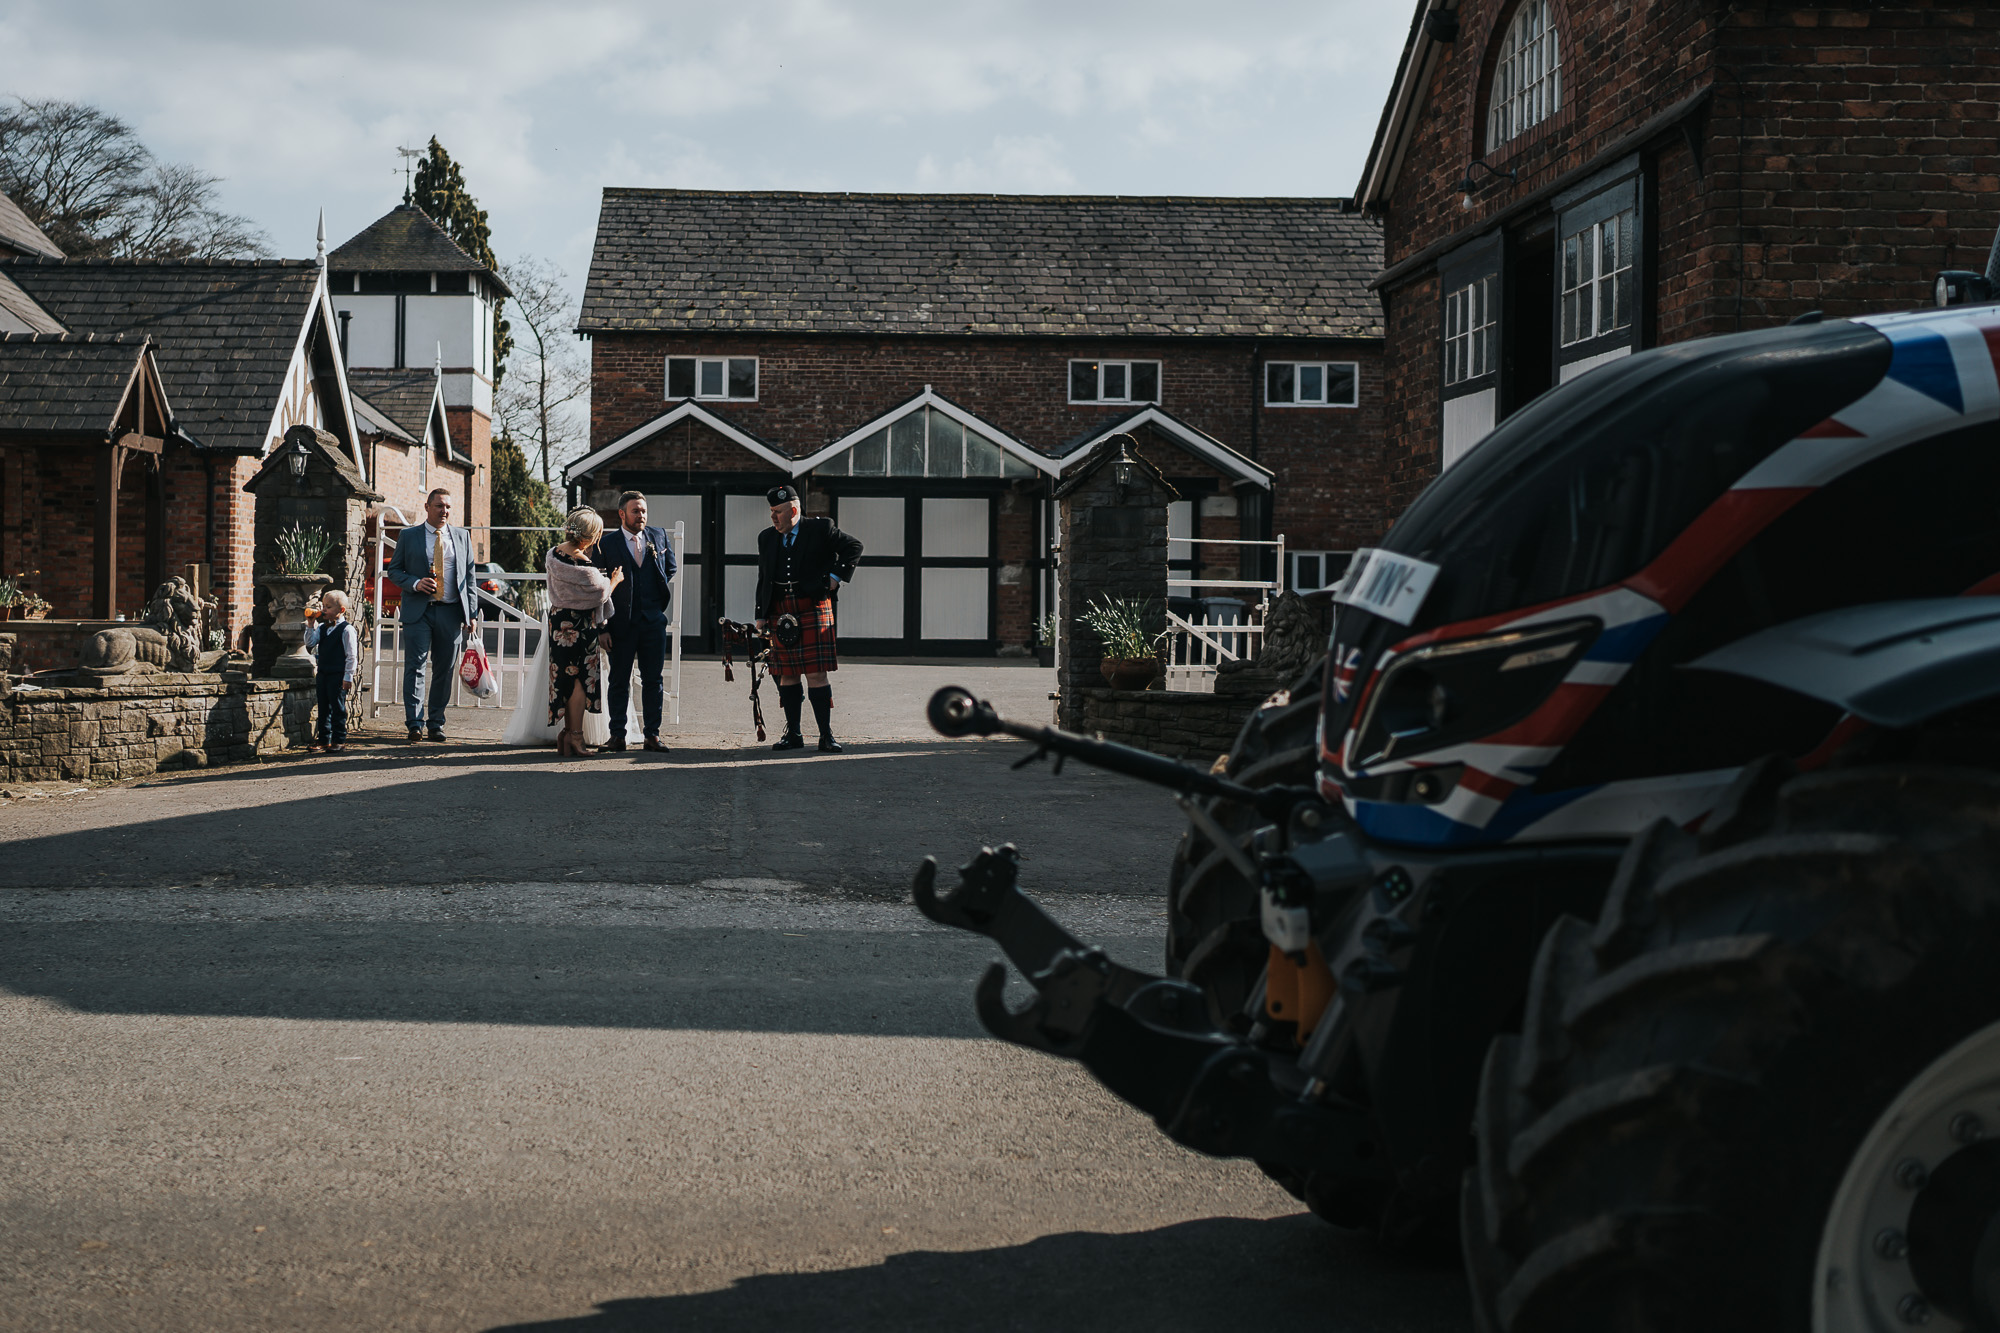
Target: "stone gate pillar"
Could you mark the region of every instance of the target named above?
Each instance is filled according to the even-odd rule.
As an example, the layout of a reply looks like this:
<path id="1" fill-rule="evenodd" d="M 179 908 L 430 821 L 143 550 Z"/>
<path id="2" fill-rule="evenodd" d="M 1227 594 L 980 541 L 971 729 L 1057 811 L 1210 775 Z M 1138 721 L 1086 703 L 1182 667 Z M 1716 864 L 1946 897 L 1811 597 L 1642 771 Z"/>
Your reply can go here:
<path id="1" fill-rule="evenodd" d="M 1077 617 L 1093 601 L 1108 597 L 1148 602 L 1148 635 L 1164 630 L 1167 592 L 1167 504 L 1181 497 L 1157 469 L 1141 457 L 1131 435 L 1119 434 L 1100 444 L 1056 492 L 1062 546 L 1058 583 L 1060 607 L 1059 726 L 1075 729 L 1081 714 L 1079 690 L 1105 686 L 1099 666 L 1104 655 L 1098 638 Z"/>
<path id="2" fill-rule="evenodd" d="M 294 425 L 243 489 L 254 495 L 254 576 L 260 579 L 274 572 L 276 534 L 297 524 L 326 531 L 333 537 L 333 549 L 321 568 L 335 587 L 357 600 L 368 571 L 365 565 L 364 544 L 368 508 L 384 498 L 368 486 L 334 435 L 307 425 Z M 272 625 L 269 589 L 258 587 L 253 606 L 253 663 L 258 672 L 266 671 L 280 650 Z"/>

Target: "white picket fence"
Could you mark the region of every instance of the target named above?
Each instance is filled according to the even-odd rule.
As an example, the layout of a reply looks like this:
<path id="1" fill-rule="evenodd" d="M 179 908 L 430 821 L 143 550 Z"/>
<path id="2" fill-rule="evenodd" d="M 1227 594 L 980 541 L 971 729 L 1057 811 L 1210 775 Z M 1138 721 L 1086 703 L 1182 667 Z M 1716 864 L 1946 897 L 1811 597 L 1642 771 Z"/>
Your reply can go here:
<path id="1" fill-rule="evenodd" d="M 1210 590 L 1202 610 L 1190 619 L 1168 610 L 1166 689 L 1190 692 L 1213 692 L 1217 668 L 1222 662 L 1254 659 L 1262 650 L 1266 614 L 1272 597 L 1282 590 L 1285 565 L 1285 537 L 1281 535 L 1270 541 L 1230 538 L 1211 539 L 1182 536 L 1170 538 L 1170 546 L 1181 543 L 1274 548 L 1279 580 L 1191 579 L 1168 573 L 1168 588 Z M 1240 600 L 1240 609 L 1215 602 Z"/>
<path id="2" fill-rule="evenodd" d="M 546 625 L 543 616 L 532 616 L 481 589 L 479 594 L 482 624 L 481 638 L 500 689 L 490 698 L 480 699 L 453 674 L 449 706 L 511 711 L 525 698 L 541 697 L 548 690 L 547 678 L 531 670 Z M 402 709 L 404 649 L 399 611 L 383 609 L 382 551 L 390 539 L 390 514 L 398 531 L 409 523 L 395 506 L 387 506 L 375 540 L 374 630 L 371 639 L 368 717 L 375 718 L 384 708 Z M 664 724 L 679 727 L 682 686 L 682 572 L 678 565 L 671 586 L 667 673 L 664 683 Z M 517 586 L 546 584 L 545 573 L 508 573 L 494 576 Z M 630 690 L 631 711 L 638 714 L 641 698 L 641 679 L 635 663 Z M 685 523 L 675 523 L 670 533 L 677 558 L 685 549 Z M 476 529 L 491 532 L 528 531 L 553 532 L 557 529 L 496 527 Z M 427 662 L 425 699 L 429 699 L 430 668 Z"/>

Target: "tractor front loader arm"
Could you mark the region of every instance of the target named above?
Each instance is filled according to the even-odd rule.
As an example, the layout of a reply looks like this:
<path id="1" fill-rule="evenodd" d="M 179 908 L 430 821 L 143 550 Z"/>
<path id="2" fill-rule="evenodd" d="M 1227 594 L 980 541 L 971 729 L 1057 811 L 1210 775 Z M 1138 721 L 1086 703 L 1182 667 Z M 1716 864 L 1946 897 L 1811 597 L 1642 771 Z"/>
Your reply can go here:
<path id="1" fill-rule="evenodd" d="M 1211 1027 L 1205 996 L 1196 985 L 1126 969 L 1071 935 L 1017 888 L 1019 852 L 1011 845 L 983 850 L 959 870 L 960 884 L 940 896 L 936 889 L 937 862 L 927 857 L 915 875 L 914 896 L 919 909 L 933 921 L 991 937 L 1037 991 L 1033 1002 L 1017 1013 L 1004 1003 L 1006 968 L 997 963 L 988 968 L 976 990 L 976 1010 L 985 1029 L 1002 1040 L 1078 1061 L 1116 1095 L 1151 1116 L 1162 1131 L 1188 1148 L 1217 1157 L 1248 1157 L 1305 1170 L 1333 1170 L 1354 1178 L 1389 1175 L 1373 1121 L 1365 1112 L 1306 1099 L 1307 1080 L 1295 1062 Z"/>

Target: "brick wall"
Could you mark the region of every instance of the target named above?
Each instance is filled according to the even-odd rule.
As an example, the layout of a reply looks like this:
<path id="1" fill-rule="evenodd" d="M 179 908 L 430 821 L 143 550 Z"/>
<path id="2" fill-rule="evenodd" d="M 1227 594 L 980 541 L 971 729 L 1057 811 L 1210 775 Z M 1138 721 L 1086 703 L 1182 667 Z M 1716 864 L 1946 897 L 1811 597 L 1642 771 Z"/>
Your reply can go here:
<path id="1" fill-rule="evenodd" d="M 452 485 L 458 493 L 459 522 L 472 528 L 491 525 L 491 419 L 470 407 L 446 407 L 447 424 L 455 447 L 471 459 L 472 467 L 463 476 L 454 468 L 442 475 L 433 465 L 434 485 Z M 475 558 L 481 561 L 490 559 L 490 540 L 486 534 L 477 532 Z"/>
<path id="2" fill-rule="evenodd" d="M 1982 268 L 2000 215 L 2000 72 L 1986 56 L 2000 31 L 2000 7 L 1914 3 L 1723 7 L 1697 0 L 1591 4 L 1556 0 L 1565 106 L 1560 113 L 1489 153 L 1485 138 L 1486 92 L 1512 0 L 1466 0 L 1458 9 L 1460 29 L 1433 78 L 1383 224 L 1389 267 L 1453 237 L 1473 238 L 1483 225 L 1566 174 L 1592 163 L 1655 114 L 1708 88 L 1712 99 L 1689 126 L 1700 157 L 1676 129 L 1643 146 L 1656 208 L 1653 327 L 1641 331 L 1648 345 L 1781 323 L 1814 308 L 1835 317 L 1922 306 L 1939 268 Z M 1419 267 L 1385 290 L 1385 385 L 1395 407 L 1384 424 L 1386 487 L 1398 511 L 1435 472 L 1440 430 L 1437 415 L 1438 302 L 1433 269 Z M 1517 180 L 1486 177 L 1468 209 L 1456 183 L 1480 157 Z M 1509 227 L 1529 222 L 1531 207 L 1510 214 Z"/>
<path id="3" fill-rule="evenodd" d="M 1162 408 L 1276 471 L 1274 522 L 1296 548 L 1348 548 L 1376 534 L 1384 522 L 1376 460 L 1384 402 L 1378 351 L 1373 344 L 1336 341 L 1108 340 L 1083 345 L 1060 339 L 800 337 L 650 333 L 600 334 L 593 340 L 592 449 L 600 448 L 666 411 L 664 368 L 666 355 L 758 356 L 761 364 L 758 401 L 707 404 L 730 421 L 797 454 L 820 448 L 921 392 L 926 385 L 1035 448 L 1046 449 L 1107 425 L 1131 407 L 1068 404 L 1068 361 L 1073 357 L 1156 359 L 1162 362 Z M 1261 363 L 1270 360 L 1350 360 L 1360 362 L 1360 408 L 1270 408 L 1261 406 Z M 661 455 L 667 470 L 763 470 L 759 460 L 696 425 L 676 425 Z M 1172 457 L 1147 455 L 1170 474 L 1208 474 L 1211 470 L 1174 448 Z"/>
<path id="4" fill-rule="evenodd" d="M 254 496 L 243 487 L 258 471 L 261 459 L 245 456 L 221 456 L 212 462 L 214 507 L 208 546 L 214 551 L 210 583 L 231 646 L 247 647 L 247 633 L 252 620 L 255 591 Z"/>

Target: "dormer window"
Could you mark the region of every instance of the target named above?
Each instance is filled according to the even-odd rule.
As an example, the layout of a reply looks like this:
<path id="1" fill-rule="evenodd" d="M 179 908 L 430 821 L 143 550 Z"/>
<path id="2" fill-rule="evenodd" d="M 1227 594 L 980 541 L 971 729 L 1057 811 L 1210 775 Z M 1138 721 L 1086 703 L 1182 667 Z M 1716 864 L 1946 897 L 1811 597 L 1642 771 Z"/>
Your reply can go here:
<path id="1" fill-rule="evenodd" d="M 1489 99 L 1487 147 L 1490 152 L 1552 116 L 1560 109 L 1560 56 L 1557 33 L 1553 21 L 1552 0 L 1522 0 L 1507 29 L 1495 67 Z"/>

